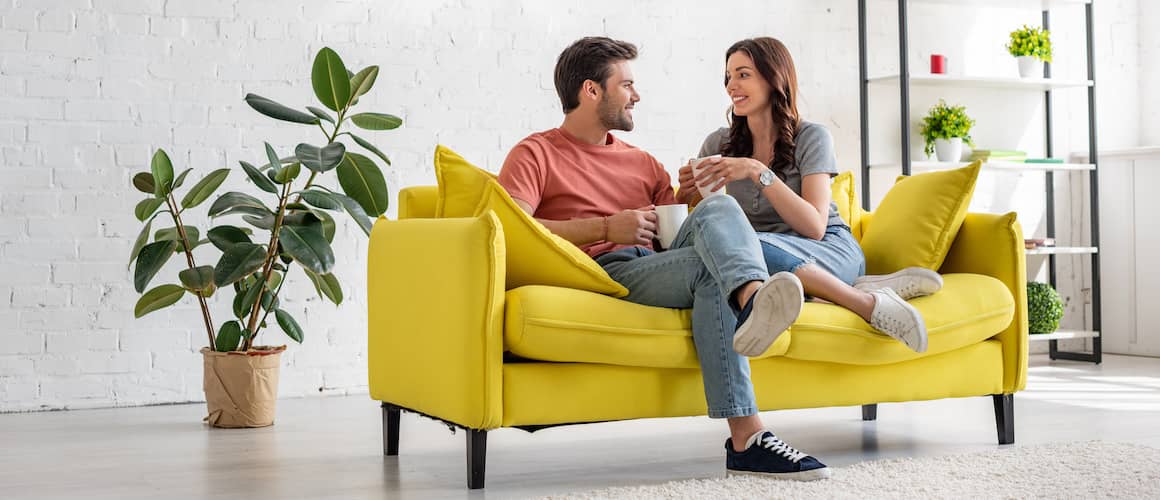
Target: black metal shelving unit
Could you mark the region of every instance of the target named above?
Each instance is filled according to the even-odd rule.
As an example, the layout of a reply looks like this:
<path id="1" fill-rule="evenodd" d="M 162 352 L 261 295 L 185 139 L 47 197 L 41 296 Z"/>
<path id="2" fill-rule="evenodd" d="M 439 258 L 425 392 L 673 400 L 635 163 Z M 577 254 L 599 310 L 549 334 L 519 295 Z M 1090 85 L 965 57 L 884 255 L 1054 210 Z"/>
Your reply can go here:
<path id="1" fill-rule="evenodd" d="M 1089 176 L 1091 244 L 1086 247 L 1059 247 L 1030 251 L 1028 255 L 1046 255 L 1048 259 L 1048 273 L 1050 284 L 1056 287 L 1056 256 L 1062 254 L 1088 254 L 1091 260 L 1091 279 L 1092 331 L 1059 331 L 1055 333 L 1032 336 L 1032 340 L 1049 342 L 1049 358 L 1100 363 L 1102 359 L 1101 337 L 1101 309 L 1099 243 L 1098 155 L 1092 154 L 1088 164 L 1042 164 L 1020 168 L 1024 170 L 1041 170 L 1045 171 L 1046 199 L 1046 236 L 1053 239 L 1056 233 L 1054 183 L 1055 172 L 1087 171 Z M 871 83 L 898 80 L 900 100 L 900 167 L 903 175 L 910 175 L 915 162 L 911 159 L 910 86 L 916 81 L 910 72 L 908 54 L 908 5 L 912 0 L 897 0 L 899 63 L 899 74 L 871 79 L 867 65 L 867 0 L 858 0 L 859 44 L 862 206 L 868 210 L 870 201 L 870 172 L 872 167 L 869 146 L 869 90 Z M 1058 88 L 1082 86 L 1087 88 L 1088 114 L 1088 152 L 1097 152 L 1096 109 L 1093 33 L 1093 0 L 1044 0 L 1038 3 L 1042 6 L 1042 24 L 1045 29 L 1050 29 L 1050 11 L 1053 5 L 1082 5 L 1085 10 L 1085 25 L 1087 80 L 1067 82 L 1052 79 L 1050 62 L 1045 64 L 1043 79 L 1032 81 L 1012 81 L 1004 79 L 934 77 L 922 77 L 918 81 L 923 84 L 968 87 L 983 85 L 1042 88 L 1045 105 L 1045 157 L 1053 157 L 1053 123 L 1052 90 Z M 1072 338 L 1092 338 L 1092 352 L 1069 352 L 1058 349 L 1058 340 Z M 1004 7 L 1020 7 L 1027 2 L 1012 1 L 988 3 Z M 1013 169 L 1011 165 L 993 164 L 983 168 Z"/>

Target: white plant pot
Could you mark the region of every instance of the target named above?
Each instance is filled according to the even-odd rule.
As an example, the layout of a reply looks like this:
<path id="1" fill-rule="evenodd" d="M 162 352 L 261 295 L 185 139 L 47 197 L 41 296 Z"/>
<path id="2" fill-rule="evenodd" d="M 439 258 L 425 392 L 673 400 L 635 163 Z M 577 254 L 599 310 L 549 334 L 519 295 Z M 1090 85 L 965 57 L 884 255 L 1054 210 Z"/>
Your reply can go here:
<path id="1" fill-rule="evenodd" d="M 1018 62 L 1019 74 L 1021 78 L 1039 78 L 1043 76 L 1043 61 L 1033 56 L 1018 56 L 1016 58 Z"/>
<path id="2" fill-rule="evenodd" d="M 941 162 L 959 162 L 962 156 L 962 138 L 940 139 L 935 139 L 935 148 L 937 160 Z"/>

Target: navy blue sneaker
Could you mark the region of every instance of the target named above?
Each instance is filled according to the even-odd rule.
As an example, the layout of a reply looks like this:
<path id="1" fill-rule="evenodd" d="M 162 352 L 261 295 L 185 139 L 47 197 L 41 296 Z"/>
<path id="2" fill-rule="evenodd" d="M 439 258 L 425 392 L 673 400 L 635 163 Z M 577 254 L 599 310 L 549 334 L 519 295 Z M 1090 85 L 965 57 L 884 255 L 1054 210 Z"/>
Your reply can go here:
<path id="1" fill-rule="evenodd" d="M 731 438 L 726 440 L 725 447 L 727 451 L 726 462 L 727 475 L 754 475 L 778 479 L 808 481 L 828 478 L 831 474 L 829 469 L 815 458 L 793 448 L 781 440 L 771 431 L 763 431 L 751 437 L 746 449 L 741 452 L 734 451 Z"/>

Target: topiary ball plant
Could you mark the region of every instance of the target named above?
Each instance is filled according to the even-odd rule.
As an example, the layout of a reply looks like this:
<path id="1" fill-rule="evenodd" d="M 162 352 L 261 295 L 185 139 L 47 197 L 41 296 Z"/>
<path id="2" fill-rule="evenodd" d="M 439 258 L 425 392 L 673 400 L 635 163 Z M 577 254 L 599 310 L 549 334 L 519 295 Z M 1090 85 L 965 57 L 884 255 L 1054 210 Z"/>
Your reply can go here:
<path id="1" fill-rule="evenodd" d="M 1033 334 L 1050 333 L 1057 330 L 1063 315 L 1063 302 L 1058 292 L 1047 283 L 1037 282 L 1027 282 L 1028 296 L 1029 332 Z"/>

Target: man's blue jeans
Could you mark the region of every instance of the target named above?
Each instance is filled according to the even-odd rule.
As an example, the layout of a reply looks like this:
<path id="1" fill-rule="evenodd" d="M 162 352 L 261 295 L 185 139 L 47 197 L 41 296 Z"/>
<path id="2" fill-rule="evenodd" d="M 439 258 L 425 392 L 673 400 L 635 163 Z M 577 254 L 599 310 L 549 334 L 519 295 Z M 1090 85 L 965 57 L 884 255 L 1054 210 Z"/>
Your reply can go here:
<path id="1" fill-rule="evenodd" d="M 626 248 L 599 256 L 596 260 L 612 277 L 631 291 L 626 300 L 645 305 L 674 308 L 692 308 L 693 338 L 701 367 L 709 417 L 720 418 L 754 415 L 758 412 L 747 359 L 733 351 L 732 338 L 735 331 L 737 310 L 729 301 L 734 291 L 749 281 L 766 279 L 768 274 L 756 234 L 737 202 L 730 195 L 708 198 L 698 205 L 682 226 L 669 250 L 659 253 L 640 247 Z"/>

